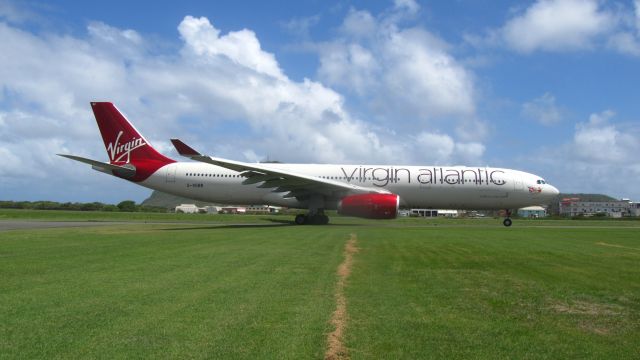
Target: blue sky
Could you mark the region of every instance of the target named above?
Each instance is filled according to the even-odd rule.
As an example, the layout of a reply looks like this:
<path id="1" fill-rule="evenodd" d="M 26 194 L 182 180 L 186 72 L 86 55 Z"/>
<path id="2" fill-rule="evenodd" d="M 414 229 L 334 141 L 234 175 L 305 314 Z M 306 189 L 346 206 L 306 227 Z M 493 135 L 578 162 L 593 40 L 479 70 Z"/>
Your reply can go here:
<path id="1" fill-rule="evenodd" d="M 593 192 L 640 200 L 640 91 L 640 1 L 556 0 L 479 2 L 471 0 L 445 1 L 293 1 L 277 3 L 245 1 L 185 1 L 168 3 L 116 1 L 97 3 L 58 1 L 54 3 L 0 0 L 0 153 L 0 199 L 117 202 L 126 199 L 143 200 L 151 191 L 100 174 L 54 154 L 71 153 L 98 159 L 107 159 L 88 104 L 93 100 L 113 100 L 156 147 L 169 156 L 178 158 L 167 139 L 177 136 L 208 153 L 237 160 L 256 161 L 268 158 L 288 162 L 468 165 L 486 165 L 513 168 L 539 174 L 565 192 Z"/>

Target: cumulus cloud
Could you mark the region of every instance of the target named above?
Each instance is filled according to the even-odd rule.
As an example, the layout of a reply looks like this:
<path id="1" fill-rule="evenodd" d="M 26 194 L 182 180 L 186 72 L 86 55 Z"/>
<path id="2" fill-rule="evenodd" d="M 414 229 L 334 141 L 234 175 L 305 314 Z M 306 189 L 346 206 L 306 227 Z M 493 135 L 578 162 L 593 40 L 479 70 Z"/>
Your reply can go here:
<path id="1" fill-rule="evenodd" d="M 628 185 L 640 176 L 640 159 L 637 155 L 640 151 L 640 144 L 637 140 L 640 136 L 640 127 L 637 122 L 623 123 L 614 123 L 615 113 L 611 110 L 606 110 L 599 113 L 592 113 L 587 120 L 576 125 L 572 138 L 564 144 L 559 144 L 552 149 L 538 150 L 532 157 L 535 161 L 543 166 L 541 172 L 564 192 L 586 192 L 607 194 L 619 198 L 625 197 L 640 201 L 640 188 Z"/>
<path id="2" fill-rule="evenodd" d="M 466 143 L 464 142 L 457 142 L 450 136 L 446 134 L 422 132 L 416 136 L 416 141 L 418 148 L 427 157 L 427 161 L 439 165 L 448 164 L 449 166 L 453 162 L 460 161 L 465 164 L 477 163 L 482 157 L 486 148 L 481 143 L 473 142 Z"/>
<path id="3" fill-rule="evenodd" d="M 476 48 L 487 48 L 504 47 L 522 54 L 528 54 L 539 51 L 552 52 L 571 52 L 607 48 L 627 55 L 640 56 L 640 0 L 635 0 L 632 7 L 626 4 L 609 5 L 605 2 L 596 0 L 538 0 L 522 11 L 514 11 L 514 15 L 501 27 L 486 30 L 484 34 L 463 34 L 464 42 Z"/>
<path id="4" fill-rule="evenodd" d="M 415 0 L 394 0 L 394 8 L 402 11 L 406 11 L 409 14 L 416 14 L 420 10 L 420 6 L 419 5 Z"/>
<path id="5" fill-rule="evenodd" d="M 637 155 L 640 151 L 640 143 L 636 137 L 631 133 L 627 132 L 623 132 L 609 121 L 616 115 L 612 110 L 607 110 L 600 113 L 591 114 L 587 122 L 577 124 L 572 145 L 573 155 L 579 160 L 594 164 L 616 164 L 633 163 L 640 165 Z"/>
<path id="6" fill-rule="evenodd" d="M 294 18 L 286 22 L 282 23 L 282 27 L 289 32 L 295 36 L 302 38 L 308 38 L 310 35 L 310 30 L 318 23 L 320 19 L 320 15 L 312 15 L 314 16 L 302 17 Z"/>
<path id="7" fill-rule="evenodd" d="M 262 51 L 260 44 L 254 32 L 247 29 L 231 32 L 220 37 L 220 31 L 211 25 L 208 19 L 204 17 L 197 18 L 190 16 L 186 16 L 180 24 L 178 28 L 181 35 L 185 41 L 186 48 L 199 56 L 206 57 L 214 57 L 222 55 L 239 64 L 260 73 L 283 79 L 284 75 L 278 65 L 273 54 Z"/>
<path id="8" fill-rule="evenodd" d="M 633 33 L 627 32 L 621 32 L 613 35 L 609 38 L 608 43 L 609 47 L 622 53 L 635 56 L 640 56 L 640 41 Z"/>
<path id="9" fill-rule="evenodd" d="M 639 35 L 640 33 L 640 0 L 636 0 L 634 1 L 635 9 L 636 28 L 636 29 Z"/>
<path id="10" fill-rule="evenodd" d="M 7 0 L 0 0 L 0 20 L 5 20 L 9 22 L 16 23 L 23 23 L 37 16 L 34 13 L 24 8 L 17 7 L 11 2 Z"/>
<path id="11" fill-rule="evenodd" d="M 345 18 L 340 28 L 341 32 L 348 36 L 355 38 L 369 38 L 375 35 L 378 27 L 378 22 L 370 12 L 351 9 Z"/>
<path id="12" fill-rule="evenodd" d="M 507 45 L 519 52 L 528 53 L 538 50 L 557 51 L 565 51 L 592 47 L 592 42 L 595 37 L 608 31 L 613 24 L 613 19 L 611 14 L 601 9 L 597 0 L 538 0 L 522 14 L 513 18 L 507 22 L 503 29 L 503 34 Z"/>
<path id="13" fill-rule="evenodd" d="M 541 96 L 528 102 L 525 102 L 522 106 L 522 114 L 527 117 L 547 126 L 555 124 L 562 119 L 561 111 L 556 104 L 556 99 L 551 93 L 546 93 Z"/>
<path id="14" fill-rule="evenodd" d="M 340 28 L 342 37 L 330 42 L 317 45 L 320 61 L 318 77 L 327 84 L 357 95 L 367 102 L 374 111 L 396 121 L 408 117 L 412 120 L 419 120 L 418 124 L 423 125 L 435 119 L 445 118 L 458 120 L 474 118 L 476 97 L 473 74 L 450 53 L 448 44 L 422 27 L 401 27 L 400 22 L 419 11 L 419 6 L 413 1 L 396 1 L 393 9 L 377 16 L 365 11 L 351 9 Z"/>
<path id="15" fill-rule="evenodd" d="M 364 96 L 371 91 L 372 87 L 378 85 L 378 80 L 376 76 L 380 70 L 380 65 L 372 52 L 359 44 L 355 43 L 353 44 L 332 44 L 326 45 L 327 50 L 322 55 L 320 61 L 319 76 L 324 82 L 341 87 L 346 87 L 359 95 Z"/>

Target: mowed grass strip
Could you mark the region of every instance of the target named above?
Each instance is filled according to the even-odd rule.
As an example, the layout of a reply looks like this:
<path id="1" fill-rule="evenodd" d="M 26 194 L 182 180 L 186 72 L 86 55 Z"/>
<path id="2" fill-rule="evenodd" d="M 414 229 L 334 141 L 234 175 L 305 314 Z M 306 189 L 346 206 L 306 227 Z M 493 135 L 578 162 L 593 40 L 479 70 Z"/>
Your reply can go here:
<path id="1" fill-rule="evenodd" d="M 625 359 L 638 358 L 640 351 L 640 250 L 640 233 L 639 229 L 547 228 L 495 228 L 361 228 L 356 230 L 360 251 L 354 261 L 353 270 L 345 293 L 349 302 L 349 322 L 346 343 L 352 359 L 457 359 L 467 358 L 490 359 Z"/>
<path id="2" fill-rule="evenodd" d="M 344 243 L 349 233 L 340 228 L 323 227 L 205 228 L 141 226 L 0 232 L 0 358 L 279 358 L 321 358 L 325 352 L 326 334 L 332 329 L 328 321 L 334 308 L 335 270 L 342 259 Z"/>

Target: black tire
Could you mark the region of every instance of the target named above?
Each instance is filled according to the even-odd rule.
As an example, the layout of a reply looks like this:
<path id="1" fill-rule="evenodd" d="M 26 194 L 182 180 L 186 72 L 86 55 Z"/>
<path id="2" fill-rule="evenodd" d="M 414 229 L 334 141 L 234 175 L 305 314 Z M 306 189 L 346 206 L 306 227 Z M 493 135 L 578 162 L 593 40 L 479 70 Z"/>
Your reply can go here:
<path id="1" fill-rule="evenodd" d="M 329 217 L 326 215 L 321 215 L 321 217 L 320 224 L 323 225 L 327 225 L 329 222 Z"/>
<path id="2" fill-rule="evenodd" d="M 506 218 L 505 220 L 504 218 L 503 225 L 506 227 L 510 227 L 512 224 L 512 220 L 510 218 Z"/>
<path id="3" fill-rule="evenodd" d="M 297 214 L 295 218 L 295 223 L 298 225 L 302 225 L 306 224 L 307 220 L 307 218 L 306 216 L 302 214 Z"/>

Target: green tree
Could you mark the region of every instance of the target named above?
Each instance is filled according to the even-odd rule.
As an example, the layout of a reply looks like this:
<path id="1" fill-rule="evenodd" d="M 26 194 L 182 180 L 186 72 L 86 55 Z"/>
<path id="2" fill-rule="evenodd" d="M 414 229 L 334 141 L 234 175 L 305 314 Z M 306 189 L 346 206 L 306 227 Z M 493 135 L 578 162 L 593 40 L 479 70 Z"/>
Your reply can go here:
<path id="1" fill-rule="evenodd" d="M 118 209 L 122 212 L 136 212 L 137 208 L 135 202 L 131 200 L 126 200 L 121 202 L 117 205 Z"/>

